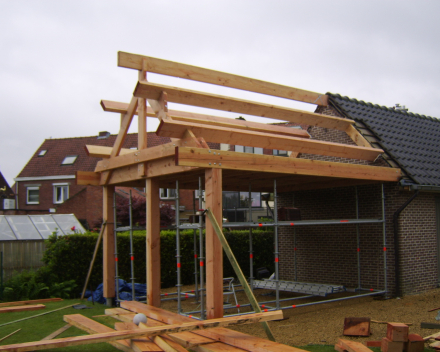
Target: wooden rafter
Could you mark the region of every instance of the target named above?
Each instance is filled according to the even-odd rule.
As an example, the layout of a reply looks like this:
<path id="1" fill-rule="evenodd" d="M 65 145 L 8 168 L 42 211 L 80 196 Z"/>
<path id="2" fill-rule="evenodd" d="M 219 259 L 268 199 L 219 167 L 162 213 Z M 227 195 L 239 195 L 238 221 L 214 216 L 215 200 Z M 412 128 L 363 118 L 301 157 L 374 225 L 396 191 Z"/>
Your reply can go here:
<path id="1" fill-rule="evenodd" d="M 401 174 L 400 169 L 344 163 L 340 163 L 305 159 L 291 158 L 222 151 L 220 153 L 203 149 L 179 147 L 176 150 L 176 163 L 180 166 L 188 166 L 210 168 L 230 169 L 251 171 L 258 172 L 271 172 L 296 175 L 310 175 L 343 178 L 362 179 L 384 181 L 399 181 Z"/>
<path id="2" fill-rule="evenodd" d="M 128 53 L 119 51 L 118 54 L 118 66 L 133 69 L 141 70 L 147 62 L 149 72 L 193 80 L 218 85 L 270 95 L 324 106 L 328 106 L 328 97 L 327 95 L 272 83 L 250 78 L 203 68 L 151 57 Z"/>
<path id="3" fill-rule="evenodd" d="M 199 137 L 203 136 L 209 142 L 225 143 L 233 145 L 242 145 L 272 149 L 286 150 L 305 153 L 374 161 L 384 150 L 368 147 L 362 147 L 321 141 L 267 133 L 215 126 L 173 120 L 161 121 L 156 133 L 161 136 L 168 137 L 180 138 L 186 129 L 190 128 Z"/>
<path id="4" fill-rule="evenodd" d="M 345 131 L 348 125 L 355 123 L 351 120 L 299 110 L 278 106 L 250 101 L 229 97 L 174 87 L 159 84 L 140 81 L 135 88 L 134 95 L 141 98 L 158 100 L 163 91 L 167 92 L 169 102 L 208 108 L 213 109 L 269 118 L 274 119 L 288 121 L 296 123 L 317 126 Z"/>

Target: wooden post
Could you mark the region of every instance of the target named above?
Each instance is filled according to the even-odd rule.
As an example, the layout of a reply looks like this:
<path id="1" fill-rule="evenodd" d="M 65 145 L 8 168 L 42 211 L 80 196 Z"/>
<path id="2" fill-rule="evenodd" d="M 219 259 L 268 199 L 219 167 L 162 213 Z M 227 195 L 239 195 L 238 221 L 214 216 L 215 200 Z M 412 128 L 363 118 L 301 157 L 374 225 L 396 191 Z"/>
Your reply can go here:
<path id="1" fill-rule="evenodd" d="M 207 221 L 206 226 L 206 302 L 207 318 L 211 319 L 223 317 L 223 259 L 222 246 L 211 223 Z M 205 174 L 205 197 L 206 207 L 211 209 L 213 215 L 220 225 L 222 222 L 222 169 L 206 169 Z"/>
<path id="2" fill-rule="evenodd" d="M 115 263 L 114 250 L 115 246 L 114 237 L 114 223 L 113 200 L 115 190 L 115 186 L 103 186 L 103 220 L 106 224 L 103 234 L 103 294 L 107 301 L 107 305 L 112 306 L 112 300 L 115 296 Z"/>
<path id="3" fill-rule="evenodd" d="M 146 180 L 146 199 L 147 197 L 146 212 L 147 217 L 146 222 L 146 244 L 147 282 L 147 304 L 157 307 L 160 307 L 160 294 L 161 282 L 160 259 L 160 221 L 159 198 L 159 187 L 157 181 L 151 177 Z"/>
<path id="4" fill-rule="evenodd" d="M 147 109 L 146 100 L 142 98 L 139 98 L 138 103 L 138 150 L 147 149 Z M 146 80 L 146 69 L 139 70 L 138 77 L 139 81 Z"/>

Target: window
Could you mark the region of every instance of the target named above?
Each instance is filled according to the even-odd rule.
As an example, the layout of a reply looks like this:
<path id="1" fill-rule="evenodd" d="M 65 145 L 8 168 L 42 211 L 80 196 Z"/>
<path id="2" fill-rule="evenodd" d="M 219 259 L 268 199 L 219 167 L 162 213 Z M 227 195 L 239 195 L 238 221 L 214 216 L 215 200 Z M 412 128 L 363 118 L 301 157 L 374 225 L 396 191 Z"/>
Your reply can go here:
<path id="1" fill-rule="evenodd" d="M 62 162 L 61 164 L 64 165 L 70 165 L 74 164 L 74 163 L 76 160 L 78 156 L 79 155 L 69 155 L 71 156 L 66 156 Z"/>
<path id="2" fill-rule="evenodd" d="M 263 154 L 263 148 L 255 147 L 251 147 L 236 145 L 235 147 L 235 151 L 238 152 L 250 153 L 257 154 Z"/>
<path id="3" fill-rule="evenodd" d="M 38 155 L 40 157 L 44 156 L 47 152 L 47 150 L 41 150 Z"/>
<path id="4" fill-rule="evenodd" d="M 26 189 L 27 195 L 26 200 L 26 204 L 39 204 L 39 187 L 27 187 Z"/>
<path id="5" fill-rule="evenodd" d="M 226 209 L 245 208 L 249 208 L 249 204 L 251 200 L 252 207 L 261 207 L 261 193 L 257 192 L 251 192 L 251 199 L 249 199 L 249 192 L 236 192 L 225 191 L 223 194 L 223 208 Z"/>
<path id="6" fill-rule="evenodd" d="M 286 157 L 288 156 L 288 152 L 284 150 L 273 150 L 273 155 L 276 156 L 286 156 Z"/>
<path id="7" fill-rule="evenodd" d="M 176 190 L 174 189 L 170 189 L 160 188 L 160 198 L 163 199 L 175 199 L 176 195 Z"/>
<path id="8" fill-rule="evenodd" d="M 67 200 L 69 196 L 69 185 L 66 183 L 60 184 L 62 183 L 58 184 L 53 184 L 54 188 L 53 199 L 53 203 L 56 204 L 60 204 Z"/>

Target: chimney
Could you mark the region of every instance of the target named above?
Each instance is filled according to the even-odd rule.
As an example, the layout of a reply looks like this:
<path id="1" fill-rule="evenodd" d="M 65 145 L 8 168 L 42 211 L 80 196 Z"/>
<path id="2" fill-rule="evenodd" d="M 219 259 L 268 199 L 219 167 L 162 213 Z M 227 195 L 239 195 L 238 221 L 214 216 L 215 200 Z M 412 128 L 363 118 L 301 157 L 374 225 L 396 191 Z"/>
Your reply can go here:
<path id="1" fill-rule="evenodd" d="M 408 110 L 405 105 L 401 106 L 400 104 L 395 104 L 395 106 L 393 108 L 394 110 L 407 112 Z"/>
<path id="2" fill-rule="evenodd" d="M 110 132 L 105 131 L 101 131 L 98 136 L 97 139 L 105 139 L 109 137 L 110 136 Z"/>

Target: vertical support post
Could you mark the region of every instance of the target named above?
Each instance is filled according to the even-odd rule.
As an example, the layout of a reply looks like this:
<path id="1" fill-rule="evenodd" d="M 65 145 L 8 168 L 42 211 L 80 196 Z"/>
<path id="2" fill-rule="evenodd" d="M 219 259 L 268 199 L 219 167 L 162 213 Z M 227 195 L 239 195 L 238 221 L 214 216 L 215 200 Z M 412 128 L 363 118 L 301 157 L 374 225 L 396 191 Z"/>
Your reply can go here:
<path id="1" fill-rule="evenodd" d="M 249 245 L 250 275 L 249 279 L 250 281 L 250 287 L 253 292 L 253 283 L 254 279 L 253 266 L 253 244 L 252 227 L 250 227 L 249 230 Z M 249 183 L 249 220 L 248 220 L 250 223 L 253 222 L 252 217 L 252 200 L 251 183 Z"/>
<path id="2" fill-rule="evenodd" d="M 361 277 L 360 248 L 360 239 L 359 224 L 356 224 L 356 228 L 357 248 L 357 261 L 358 281 L 358 290 L 360 293 L 362 289 L 361 284 Z M 359 206 L 358 189 L 356 185 L 355 187 L 355 191 L 356 211 L 356 219 L 359 219 Z"/>
<path id="3" fill-rule="evenodd" d="M 118 305 L 120 301 L 119 294 L 119 280 L 118 261 L 118 257 L 117 236 L 117 215 L 116 198 L 116 194 L 114 191 L 113 196 L 113 204 L 114 222 L 115 224 L 113 234 L 114 232 L 114 248 L 115 268 L 115 272 L 116 300 L 116 304 Z"/>
<path id="4" fill-rule="evenodd" d="M 207 222 L 206 225 L 206 300 L 207 318 L 211 319 L 223 317 L 223 256 L 221 243 L 216 234 L 212 224 Z M 205 199 L 206 207 L 211 209 L 213 215 L 219 224 L 222 224 L 222 169 L 206 169 L 205 174 Z"/>
<path id="5" fill-rule="evenodd" d="M 176 234 L 176 252 L 177 274 L 177 285 L 176 283 L 177 291 L 178 310 L 178 314 L 182 314 L 181 299 L 181 286 L 182 288 L 181 279 L 181 265 L 180 242 L 180 231 L 179 227 L 180 225 L 180 217 L 179 210 L 180 206 L 179 197 L 179 183 L 180 182 L 176 181 L 176 185 L 175 212 Z"/>
<path id="6" fill-rule="evenodd" d="M 147 110 L 146 99 L 140 98 L 138 100 L 138 150 L 147 149 Z M 139 81 L 145 81 L 147 77 L 146 78 L 147 66 L 145 60 L 143 64 L 143 69 L 139 71 L 138 77 Z"/>
<path id="7" fill-rule="evenodd" d="M 113 186 L 103 186 L 103 221 L 107 223 L 107 225 L 104 230 L 103 237 L 103 294 L 107 301 L 107 306 L 112 306 L 112 302 L 115 295 L 115 269 L 114 246 L 114 218 L 112 206 L 115 187 Z"/>
<path id="8" fill-rule="evenodd" d="M 157 307 L 160 307 L 160 284 L 161 280 L 160 261 L 160 221 L 159 198 L 159 186 L 157 181 L 152 178 L 147 178 L 146 183 L 146 195 L 147 199 L 146 206 L 146 211 L 147 217 L 146 222 L 147 226 L 146 243 L 147 283 L 147 304 Z"/>
<path id="9" fill-rule="evenodd" d="M 278 199 L 277 192 L 277 186 L 276 179 L 274 179 L 274 248 L 275 266 L 275 270 L 276 292 L 276 309 L 280 310 L 279 289 L 279 253 L 278 232 L 278 210 L 277 197 Z"/>
<path id="10" fill-rule="evenodd" d="M 383 233 L 383 259 L 384 263 L 383 267 L 384 273 L 384 285 L 385 297 L 388 297 L 387 273 L 387 251 L 386 230 L 386 224 L 385 203 L 385 196 L 384 185 L 382 182 L 381 186 L 382 206 Z"/>
<path id="11" fill-rule="evenodd" d="M 129 216 L 130 236 L 130 253 L 131 273 L 132 293 L 132 301 L 136 301 L 135 294 L 135 287 L 134 266 L 134 261 L 133 240 L 133 226 L 132 205 L 132 193 L 130 189 L 129 196 Z"/>
<path id="12" fill-rule="evenodd" d="M 297 278 L 297 245 L 296 241 L 297 241 L 296 231 L 296 227 L 294 227 L 294 281 L 295 281 L 299 280 Z"/>
<path id="13" fill-rule="evenodd" d="M 205 312 L 205 302 L 204 281 L 204 262 L 205 258 L 204 251 L 203 226 L 203 217 L 201 211 L 203 207 L 202 190 L 202 181 L 200 176 L 199 179 L 199 229 L 198 227 L 199 233 L 199 253 L 200 275 L 200 296 L 201 318 L 203 321 L 206 317 Z"/>

